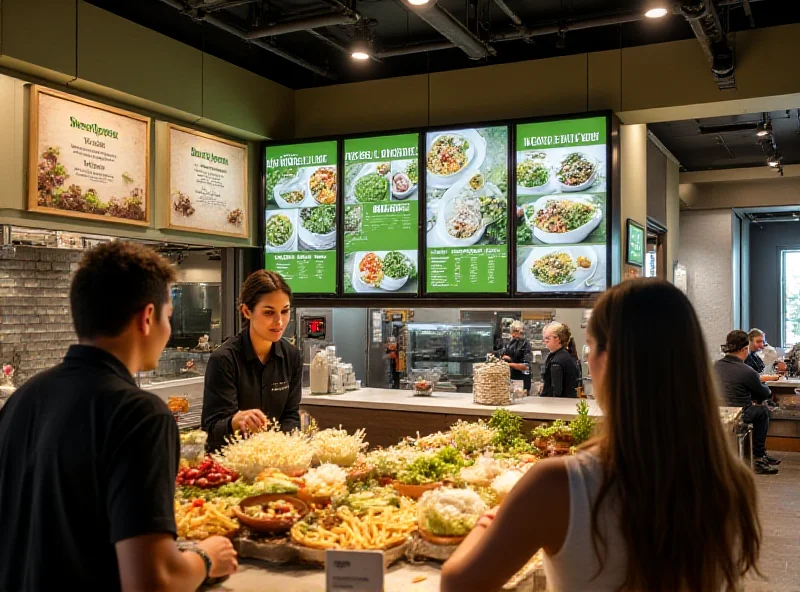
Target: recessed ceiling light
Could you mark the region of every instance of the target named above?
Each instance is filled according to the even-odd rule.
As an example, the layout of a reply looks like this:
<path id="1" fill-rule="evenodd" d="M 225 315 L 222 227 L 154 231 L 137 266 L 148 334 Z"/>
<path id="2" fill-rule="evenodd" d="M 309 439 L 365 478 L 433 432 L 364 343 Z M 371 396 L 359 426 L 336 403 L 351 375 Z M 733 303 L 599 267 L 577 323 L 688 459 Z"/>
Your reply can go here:
<path id="1" fill-rule="evenodd" d="M 429 3 L 429 0 L 408 0 L 409 4 L 413 5 L 418 6 L 424 5 Z"/>
<path id="2" fill-rule="evenodd" d="M 358 60 L 366 60 L 370 58 L 370 56 L 367 52 L 363 51 L 354 51 L 350 54 L 352 58 Z"/>
<path id="3" fill-rule="evenodd" d="M 653 8 L 644 13 L 647 18 L 660 18 L 666 16 L 668 13 L 668 9 L 661 7 Z"/>

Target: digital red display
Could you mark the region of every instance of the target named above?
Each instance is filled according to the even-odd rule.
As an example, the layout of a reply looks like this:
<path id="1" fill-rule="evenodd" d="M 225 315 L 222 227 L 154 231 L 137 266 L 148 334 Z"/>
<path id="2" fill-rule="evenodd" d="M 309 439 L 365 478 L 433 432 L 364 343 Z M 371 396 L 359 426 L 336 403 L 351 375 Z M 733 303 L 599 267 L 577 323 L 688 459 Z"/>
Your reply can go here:
<path id="1" fill-rule="evenodd" d="M 306 320 L 307 336 L 309 338 L 325 338 L 325 318 L 313 318 Z"/>

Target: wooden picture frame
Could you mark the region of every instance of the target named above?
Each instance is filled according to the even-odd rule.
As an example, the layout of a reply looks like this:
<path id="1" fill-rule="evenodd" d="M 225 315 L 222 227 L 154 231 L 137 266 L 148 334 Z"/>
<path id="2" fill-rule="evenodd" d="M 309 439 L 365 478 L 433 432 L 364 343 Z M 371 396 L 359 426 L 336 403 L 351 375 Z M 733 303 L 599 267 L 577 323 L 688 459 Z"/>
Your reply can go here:
<path id="1" fill-rule="evenodd" d="M 151 165 L 150 161 L 151 151 L 151 118 L 65 93 L 36 85 L 32 85 L 30 90 L 28 173 L 28 211 L 65 217 L 147 227 L 151 225 Z M 40 112 L 42 95 L 104 112 L 141 123 L 144 127 L 144 148 L 142 158 L 144 159 L 143 200 L 142 209 L 144 213 L 144 219 L 134 219 L 43 205 L 39 204 L 39 182 L 38 178 L 40 149 L 39 142 L 41 136 L 40 129 Z"/>
<path id="2" fill-rule="evenodd" d="M 250 229 L 248 167 L 249 151 L 246 143 L 229 140 L 203 132 L 170 123 L 166 127 L 166 137 L 167 172 L 166 172 L 168 195 L 165 201 L 166 228 L 173 230 L 218 236 L 230 237 L 250 240 Z M 200 228 L 174 223 L 172 219 L 173 215 L 173 207 L 172 184 L 173 177 L 172 168 L 172 134 L 173 130 L 243 150 L 242 186 L 243 190 L 241 209 L 243 215 L 241 233 L 212 230 Z"/>

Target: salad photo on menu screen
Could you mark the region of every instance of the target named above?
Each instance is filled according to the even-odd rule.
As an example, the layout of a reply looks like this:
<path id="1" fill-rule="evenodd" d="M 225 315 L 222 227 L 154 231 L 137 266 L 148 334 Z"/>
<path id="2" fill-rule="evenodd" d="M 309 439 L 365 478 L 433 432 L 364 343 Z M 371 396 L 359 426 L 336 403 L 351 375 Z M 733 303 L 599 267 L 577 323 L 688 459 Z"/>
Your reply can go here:
<path id="1" fill-rule="evenodd" d="M 516 154 L 516 202 L 514 226 L 517 242 L 517 293 L 556 292 L 596 292 L 606 289 L 607 267 L 607 170 L 606 117 L 594 117 L 517 125 Z"/>
<path id="2" fill-rule="evenodd" d="M 426 134 L 426 152 L 424 156 L 426 171 L 426 215 L 427 293 L 503 293 L 507 291 L 508 165 L 508 128 L 503 126 L 485 128 L 430 132 Z"/>
<path id="3" fill-rule="evenodd" d="M 265 193 L 265 267 L 278 272 L 286 279 L 295 293 L 336 293 L 336 205 L 338 192 L 337 141 L 322 142 L 282 146 L 269 146 L 266 150 Z"/>
<path id="4" fill-rule="evenodd" d="M 343 284 L 345 293 L 416 293 L 418 289 L 417 275 L 418 271 L 419 134 L 406 134 L 348 139 L 344 141 L 344 271 Z"/>

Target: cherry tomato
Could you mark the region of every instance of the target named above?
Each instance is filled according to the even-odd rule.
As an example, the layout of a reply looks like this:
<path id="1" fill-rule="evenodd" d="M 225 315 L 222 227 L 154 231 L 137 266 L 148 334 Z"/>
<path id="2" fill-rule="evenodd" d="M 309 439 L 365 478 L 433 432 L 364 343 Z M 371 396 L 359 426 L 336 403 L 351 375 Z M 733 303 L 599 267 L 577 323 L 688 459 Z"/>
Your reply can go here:
<path id="1" fill-rule="evenodd" d="M 200 474 L 200 471 L 196 469 L 190 469 L 186 474 L 188 478 L 194 479 L 198 478 Z"/>
<path id="2" fill-rule="evenodd" d="M 203 506 L 205 502 L 203 499 L 197 499 L 193 501 L 192 506 L 198 508 Z"/>
<path id="3" fill-rule="evenodd" d="M 204 477 L 200 477 L 202 478 L 197 479 L 196 483 L 197 487 L 204 488 L 208 486 L 209 484 L 208 480 Z"/>

